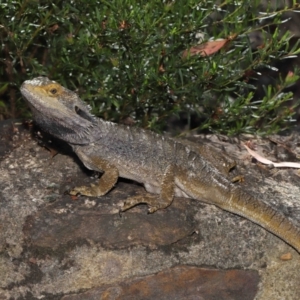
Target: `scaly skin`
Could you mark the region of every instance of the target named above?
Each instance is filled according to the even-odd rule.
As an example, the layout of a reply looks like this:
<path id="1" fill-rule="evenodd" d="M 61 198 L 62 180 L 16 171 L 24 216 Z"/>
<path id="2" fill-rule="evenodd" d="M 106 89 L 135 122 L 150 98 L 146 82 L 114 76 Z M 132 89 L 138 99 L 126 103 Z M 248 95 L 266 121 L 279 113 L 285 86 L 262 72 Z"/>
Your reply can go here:
<path id="1" fill-rule="evenodd" d="M 39 77 L 32 80 L 25 81 L 21 87 L 21 91 L 31 107 L 35 121 L 46 131 L 56 137 L 69 143 L 75 152 L 87 168 L 104 173 L 96 185 L 76 187 L 69 193 L 75 195 L 79 193 L 88 196 L 99 196 L 107 194 L 116 183 L 119 176 L 141 182 L 150 194 L 143 197 L 134 197 L 124 203 L 123 211 L 128 209 L 140 203 L 147 203 L 151 213 L 170 205 L 174 196 L 192 198 L 215 205 L 225 210 L 245 217 L 281 238 L 300 252 L 300 230 L 282 214 L 261 200 L 242 190 L 239 186 L 235 185 L 222 174 L 225 164 L 221 155 L 207 151 L 205 147 L 192 144 L 173 139 L 144 130 L 119 125 L 96 118 L 90 114 L 88 106 L 83 103 L 75 93 L 44 77 Z"/>

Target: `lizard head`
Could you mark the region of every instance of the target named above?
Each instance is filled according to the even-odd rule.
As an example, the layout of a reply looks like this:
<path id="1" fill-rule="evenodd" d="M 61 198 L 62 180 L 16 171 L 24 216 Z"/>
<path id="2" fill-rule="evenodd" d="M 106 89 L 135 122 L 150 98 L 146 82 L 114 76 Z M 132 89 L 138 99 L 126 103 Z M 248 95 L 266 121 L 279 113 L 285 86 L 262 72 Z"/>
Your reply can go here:
<path id="1" fill-rule="evenodd" d="M 98 127 L 96 118 L 90 113 L 90 108 L 79 97 L 76 93 L 65 88 L 56 82 L 51 80 L 46 77 L 38 77 L 31 80 L 28 80 L 23 83 L 20 89 L 22 94 L 27 101 L 33 113 L 34 120 L 39 124 L 42 129 L 58 138 L 72 144 L 89 144 L 101 137 L 98 131 L 96 132 Z"/>

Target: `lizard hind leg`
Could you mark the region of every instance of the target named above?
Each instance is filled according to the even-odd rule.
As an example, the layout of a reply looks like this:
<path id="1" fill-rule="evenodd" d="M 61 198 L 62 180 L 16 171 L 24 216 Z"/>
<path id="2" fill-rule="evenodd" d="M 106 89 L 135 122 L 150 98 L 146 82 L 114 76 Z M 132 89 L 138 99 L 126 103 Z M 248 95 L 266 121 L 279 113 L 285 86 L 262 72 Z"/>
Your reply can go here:
<path id="1" fill-rule="evenodd" d="M 139 204 L 147 204 L 149 207 L 148 212 L 151 213 L 152 213 L 158 210 L 159 208 L 159 195 L 148 194 L 144 195 L 145 194 L 140 194 L 133 197 L 126 199 L 121 210 L 123 212 Z"/>
<path id="2" fill-rule="evenodd" d="M 166 169 L 162 179 L 159 195 L 151 194 L 142 195 L 138 195 L 129 199 L 125 201 L 121 211 L 125 211 L 139 204 L 146 203 L 149 207 L 148 212 L 153 213 L 158 210 L 168 207 L 172 203 L 174 196 L 175 183 L 174 180 L 174 167 L 170 164 Z M 150 189 L 146 187 L 147 191 Z"/>

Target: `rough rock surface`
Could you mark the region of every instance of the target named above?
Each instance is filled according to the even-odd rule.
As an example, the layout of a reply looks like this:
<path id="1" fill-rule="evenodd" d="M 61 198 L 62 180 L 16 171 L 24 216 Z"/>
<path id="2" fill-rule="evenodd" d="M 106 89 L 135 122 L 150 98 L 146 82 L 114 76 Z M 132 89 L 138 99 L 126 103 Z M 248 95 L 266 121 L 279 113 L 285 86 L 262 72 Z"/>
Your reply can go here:
<path id="1" fill-rule="evenodd" d="M 46 147 L 38 143 L 38 139 L 17 122 L 7 121 L 0 125 L 0 299 L 196 299 L 250 299 L 262 300 L 277 299 L 300 299 L 300 257 L 297 252 L 278 238 L 247 220 L 198 201 L 177 198 L 168 209 L 149 215 L 145 206 L 141 205 L 119 215 L 119 209 L 125 199 L 138 193 L 145 193 L 143 188 L 132 182 L 120 180 L 112 192 L 102 198 L 71 197 L 63 192 L 76 185 L 87 184 L 95 179 L 93 173 L 87 172 L 75 156 L 60 142 L 55 141 Z M 244 182 L 238 183 L 253 193 L 259 194 L 262 198 L 294 220 L 300 227 L 299 174 L 298 170 L 274 169 L 255 164 L 247 154 L 237 139 L 220 138 L 211 136 L 206 138 L 212 146 L 226 152 L 237 160 L 238 166 L 230 176 L 244 175 Z M 296 158 L 300 139 L 295 135 L 283 138 L 277 136 L 267 140 L 248 138 L 255 142 L 268 159 L 289 160 Z M 54 147 L 59 147 L 59 154 L 52 157 Z M 194 137 L 195 141 L 202 142 L 204 137 Z"/>

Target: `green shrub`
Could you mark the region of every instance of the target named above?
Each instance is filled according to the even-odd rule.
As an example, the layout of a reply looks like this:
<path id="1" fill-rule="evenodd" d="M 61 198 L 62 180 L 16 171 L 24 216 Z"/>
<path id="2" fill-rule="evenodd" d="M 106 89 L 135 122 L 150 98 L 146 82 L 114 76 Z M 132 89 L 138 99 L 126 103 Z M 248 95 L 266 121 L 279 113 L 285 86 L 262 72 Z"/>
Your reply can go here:
<path id="1" fill-rule="evenodd" d="M 139 1 L 135 0 L 85 1 L 9 1 L 0 4 L 0 36 L 2 47 L 0 82 L 0 111 L 7 116 L 17 117 L 26 115 L 25 106 L 18 89 L 23 81 L 40 75 L 45 75 L 78 92 L 84 100 L 90 103 L 95 114 L 109 120 L 119 121 L 128 117 L 134 119 L 138 125 L 160 131 L 170 117 L 182 113 L 198 115 L 203 121 L 199 126 L 214 131 L 220 131 L 232 134 L 238 132 L 257 132 L 266 133 L 284 128 L 291 124 L 293 109 L 280 109 L 280 116 L 277 109 L 282 107 L 282 103 L 291 98 L 291 93 L 283 93 L 285 87 L 298 78 L 296 73 L 287 80 L 283 77 L 279 86 L 266 88 L 266 97 L 255 103 L 251 103 L 255 89 L 247 74 L 265 66 L 271 68 L 275 56 L 278 61 L 297 54 L 297 43 L 292 50 L 289 44 L 290 34 L 282 34 L 277 30 L 267 35 L 268 27 L 260 23 L 262 16 L 266 20 L 274 13 L 260 14 L 254 0 L 228 1 L 218 5 L 216 1 Z M 226 45 L 213 55 L 207 56 L 195 55 L 182 58 L 183 51 L 197 44 L 196 33 L 204 34 L 205 39 L 214 38 L 228 39 Z M 266 45 L 258 49 L 251 49 L 247 33 L 253 32 L 254 28 L 266 33 Z M 282 13 L 290 9 L 284 8 L 273 15 L 272 24 L 280 23 Z"/>

